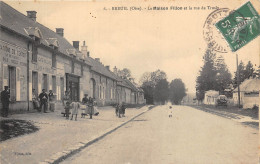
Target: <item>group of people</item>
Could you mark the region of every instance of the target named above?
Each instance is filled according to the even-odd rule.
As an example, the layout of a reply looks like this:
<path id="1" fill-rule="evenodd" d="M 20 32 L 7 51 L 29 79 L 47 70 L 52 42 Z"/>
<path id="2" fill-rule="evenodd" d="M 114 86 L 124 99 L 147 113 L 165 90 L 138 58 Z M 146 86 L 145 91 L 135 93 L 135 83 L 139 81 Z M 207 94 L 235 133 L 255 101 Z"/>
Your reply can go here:
<path id="1" fill-rule="evenodd" d="M 68 118 L 69 120 L 69 115 L 71 114 L 71 118 L 70 120 L 73 120 L 73 116 L 75 116 L 75 121 L 77 121 L 77 117 L 79 109 L 81 109 L 81 118 L 85 118 L 85 116 L 89 114 L 90 116 L 90 118 L 91 120 L 93 115 L 98 115 L 99 113 L 96 108 L 96 104 L 95 99 L 90 97 L 88 99 L 88 94 L 85 94 L 82 100 L 82 102 L 76 101 L 70 101 L 70 97 L 68 92 L 66 91 L 65 90 L 65 95 L 63 99 L 64 109 L 65 110 L 61 112 L 67 120 Z"/>
<path id="2" fill-rule="evenodd" d="M 125 111 L 126 107 L 125 103 L 118 103 L 120 104 L 116 104 L 115 109 L 116 116 L 120 117 L 118 118 L 125 117 Z"/>
<path id="3" fill-rule="evenodd" d="M 51 89 L 50 91 L 49 89 L 49 91 L 48 95 L 45 91 L 45 89 L 42 89 L 42 91 L 39 95 L 39 97 L 37 94 L 35 90 L 34 88 L 32 91 L 32 100 L 34 108 L 35 109 L 36 109 L 40 112 L 41 112 L 43 107 L 43 112 L 46 113 L 47 113 L 48 107 L 50 111 L 53 111 L 54 110 L 51 105 L 52 102 L 53 104 L 54 98 L 54 94 Z"/>

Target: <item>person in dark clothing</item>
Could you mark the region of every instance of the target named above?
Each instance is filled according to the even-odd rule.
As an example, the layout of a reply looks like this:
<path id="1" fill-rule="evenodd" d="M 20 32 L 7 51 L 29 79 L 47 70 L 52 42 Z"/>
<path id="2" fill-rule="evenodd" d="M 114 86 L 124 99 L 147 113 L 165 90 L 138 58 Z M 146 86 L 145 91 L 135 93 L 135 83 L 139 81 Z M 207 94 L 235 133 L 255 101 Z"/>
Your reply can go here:
<path id="1" fill-rule="evenodd" d="M 46 92 L 45 94 L 45 89 L 42 89 L 42 93 L 39 95 L 40 101 L 40 112 L 42 110 L 42 106 L 44 106 L 44 113 L 47 113 L 47 108 L 48 104 L 47 106 L 48 98 L 48 96 Z"/>
<path id="2" fill-rule="evenodd" d="M 89 103 L 88 94 L 84 94 L 84 97 L 82 99 L 82 105 L 86 106 L 84 107 L 86 108 L 82 108 L 81 118 L 85 118 L 85 115 L 87 115 L 86 111 L 88 107 L 88 101 Z"/>
<path id="3" fill-rule="evenodd" d="M 89 101 L 88 97 L 88 93 L 87 95 L 86 93 L 82 99 L 82 104 L 87 105 Z"/>
<path id="4" fill-rule="evenodd" d="M 49 100 L 48 107 L 49 105 L 49 110 L 53 112 L 54 110 L 54 106 L 53 108 L 54 102 L 54 92 L 53 94 L 52 90 L 49 90 L 49 94 L 48 95 Z"/>
<path id="5" fill-rule="evenodd" d="M 94 112 L 94 102 L 92 98 L 90 96 L 88 104 L 89 109 L 90 119 L 92 119 L 92 116 Z"/>
<path id="6" fill-rule="evenodd" d="M 10 94 L 8 90 L 8 86 L 5 86 L 4 89 L 5 90 L 1 92 L 1 100 L 3 107 L 2 116 L 4 117 L 8 117 L 9 106 L 10 100 L 9 101 L 10 97 Z"/>
<path id="7" fill-rule="evenodd" d="M 122 109 L 122 117 L 125 117 L 125 112 L 126 106 L 124 102 L 123 102 L 121 107 Z"/>

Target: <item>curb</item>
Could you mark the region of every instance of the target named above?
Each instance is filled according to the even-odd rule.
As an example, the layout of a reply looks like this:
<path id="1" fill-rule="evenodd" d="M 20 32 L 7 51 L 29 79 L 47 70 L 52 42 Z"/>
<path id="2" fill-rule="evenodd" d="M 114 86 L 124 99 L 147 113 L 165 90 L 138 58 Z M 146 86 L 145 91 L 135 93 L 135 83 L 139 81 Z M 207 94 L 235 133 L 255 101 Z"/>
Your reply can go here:
<path id="1" fill-rule="evenodd" d="M 40 164 L 57 164 L 61 162 L 65 159 L 79 152 L 83 149 L 100 140 L 109 134 L 110 134 L 118 129 L 123 126 L 132 121 L 136 118 L 142 115 L 156 106 L 149 106 L 148 109 L 140 113 L 135 116 L 134 116 L 125 122 L 119 124 L 102 132 L 102 134 L 99 134 L 95 136 L 91 137 L 91 139 L 82 142 L 78 142 L 76 145 L 61 152 L 56 153 L 49 158 L 44 161 L 39 163 Z"/>

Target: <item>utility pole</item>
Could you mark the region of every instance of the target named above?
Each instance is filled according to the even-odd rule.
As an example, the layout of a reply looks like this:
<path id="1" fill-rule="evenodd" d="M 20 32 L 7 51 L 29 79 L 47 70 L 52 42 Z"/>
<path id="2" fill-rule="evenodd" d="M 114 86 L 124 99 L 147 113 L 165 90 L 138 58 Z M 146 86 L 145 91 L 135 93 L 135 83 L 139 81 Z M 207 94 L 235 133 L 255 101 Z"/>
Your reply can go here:
<path id="1" fill-rule="evenodd" d="M 238 66 L 238 56 L 236 53 L 236 57 L 237 71 L 237 79 L 238 93 L 238 106 L 240 109 L 240 74 Z"/>

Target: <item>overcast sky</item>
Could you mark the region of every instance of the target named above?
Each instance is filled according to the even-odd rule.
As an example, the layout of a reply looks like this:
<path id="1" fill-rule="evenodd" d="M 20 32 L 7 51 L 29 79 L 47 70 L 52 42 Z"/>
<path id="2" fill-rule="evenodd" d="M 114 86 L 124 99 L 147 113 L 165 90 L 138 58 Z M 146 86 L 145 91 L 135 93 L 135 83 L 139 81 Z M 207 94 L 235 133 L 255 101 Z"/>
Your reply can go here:
<path id="1" fill-rule="evenodd" d="M 205 2 L 191 1 L 187 3 L 176 0 L 177 1 L 166 1 L 158 3 L 149 1 L 133 2 L 79 2 L 44 2 L 40 1 L 32 2 L 6 2 L 11 6 L 26 15 L 26 11 L 31 10 L 37 11 L 37 21 L 55 31 L 55 28 L 64 28 L 64 36 L 70 42 L 78 40 L 82 46 L 84 39 L 93 58 L 100 58 L 102 63 L 106 65 L 110 65 L 111 69 L 116 66 L 120 69 L 129 68 L 137 83 L 144 72 L 150 72 L 159 69 L 165 71 L 167 74 L 169 82 L 176 78 L 181 78 L 190 92 L 195 92 L 196 78 L 202 64 L 202 57 L 206 49 L 206 43 L 203 37 L 203 26 L 207 16 L 214 11 L 210 9 L 202 10 L 196 10 L 178 11 L 174 10 L 162 11 L 150 11 L 146 10 L 138 11 L 120 11 L 104 10 L 104 7 L 108 9 L 119 6 L 126 6 L 129 10 L 131 6 L 146 8 L 156 6 L 168 7 L 173 6 L 188 6 L 192 7 L 209 6 L 223 8 L 236 9 L 246 2 L 248 2 L 243 0 L 221 1 L 216 2 L 212 1 Z M 260 36 L 238 51 L 239 60 L 243 60 L 246 64 L 250 59 L 253 64 L 259 64 L 260 40 Z M 231 73 L 233 74 L 236 68 L 235 53 L 229 52 L 224 54 L 218 53 L 218 55 L 223 55 Z M 260 6 L 258 0 L 252 1 L 255 7 Z M 260 13 L 258 7 L 257 12 Z"/>

